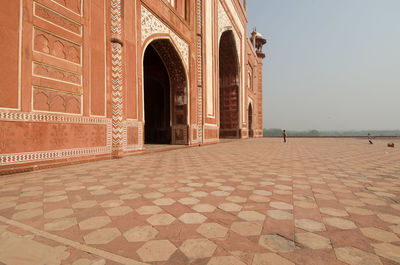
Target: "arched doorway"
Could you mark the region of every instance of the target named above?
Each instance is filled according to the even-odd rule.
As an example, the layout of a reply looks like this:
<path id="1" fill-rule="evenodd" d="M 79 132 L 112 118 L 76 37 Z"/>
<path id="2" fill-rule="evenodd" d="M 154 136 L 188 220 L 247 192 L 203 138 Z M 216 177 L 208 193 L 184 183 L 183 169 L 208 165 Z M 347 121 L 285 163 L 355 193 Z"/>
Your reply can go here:
<path id="1" fill-rule="evenodd" d="M 253 121 L 252 122 L 253 118 L 253 111 L 251 103 L 250 102 L 248 109 L 248 131 L 249 137 L 254 137 L 253 129 L 252 125 Z"/>
<path id="2" fill-rule="evenodd" d="M 144 96 L 144 111 L 145 129 L 144 142 L 147 144 L 188 144 L 187 130 L 188 126 L 187 115 L 188 94 L 186 72 L 180 57 L 174 46 L 169 39 L 159 39 L 151 42 L 147 47 L 144 54 L 143 64 Z"/>
<path id="3" fill-rule="evenodd" d="M 219 138 L 239 138 L 239 66 L 235 40 L 232 30 L 228 30 L 223 33 L 220 39 L 219 52 L 219 84 L 220 114 L 219 121 L 220 129 Z"/>

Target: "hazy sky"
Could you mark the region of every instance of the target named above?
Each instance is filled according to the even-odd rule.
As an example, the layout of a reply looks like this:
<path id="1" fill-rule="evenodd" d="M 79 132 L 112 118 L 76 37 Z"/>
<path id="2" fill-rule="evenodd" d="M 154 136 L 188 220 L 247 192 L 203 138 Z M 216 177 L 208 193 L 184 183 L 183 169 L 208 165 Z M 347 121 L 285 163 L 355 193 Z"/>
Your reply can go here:
<path id="1" fill-rule="evenodd" d="M 249 32 L 254 26 L 268 41 L 263 50 L 267 56 L 264 61 L 263 78 L 263 117 L 264 128 L 283 128 L 293 130 L 315 129 L 322 130 L 400 129 L 400 0 L 247 0 Z"/>

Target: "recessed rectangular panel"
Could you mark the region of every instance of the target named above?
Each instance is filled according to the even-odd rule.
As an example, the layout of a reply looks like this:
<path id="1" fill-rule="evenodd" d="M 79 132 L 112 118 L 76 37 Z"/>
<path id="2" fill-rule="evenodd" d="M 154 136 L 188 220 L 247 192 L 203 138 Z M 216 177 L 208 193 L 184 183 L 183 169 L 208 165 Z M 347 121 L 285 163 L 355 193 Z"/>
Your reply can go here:
<path id="1" fill-rule="evenodd" d="M 91 28 L 90 46 L 91 60 L 91 81 L 90 79 L 91 85 L 90 87 L 91 91 L 91 114 L 98 116 L 105 116 L 105 81 L 104 77 L 106 73 L 105 72 L 105 57 L 104 55 L 105 51 L 105 47 L 104 8 L 104 1 L 93 1 L 91 4 L 90 26 Z"/>
<path id="2" fill-rule="evenodd" d="M 19 60 L 20 54 L 19 50 L 20 44 L 20 0 L 0 0 L 0 45 L 0 78 L 1 82 L 0 89 L 0 108 L 12 108 L 16 109 L 19 108 Z"/>

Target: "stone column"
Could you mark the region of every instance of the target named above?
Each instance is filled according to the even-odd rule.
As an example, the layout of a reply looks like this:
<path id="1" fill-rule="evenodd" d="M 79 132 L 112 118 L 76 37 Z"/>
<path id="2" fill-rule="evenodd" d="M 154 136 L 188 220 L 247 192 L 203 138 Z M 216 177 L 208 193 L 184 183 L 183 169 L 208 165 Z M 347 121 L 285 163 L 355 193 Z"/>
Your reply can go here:
<path id="1" fill-rule="evenodd" d="M 112 67 L 111 71 L 112 93 L 112 145 L 113 155 L 116 156 L 122 152 L 123 142 L 123 130 L 124 132 L 123 123 L 123 76 L 123 49 L 122 26 L 121 9 L 123 0 L 111 0 L 110 16 L 111 20 L 111 59 Z"/>

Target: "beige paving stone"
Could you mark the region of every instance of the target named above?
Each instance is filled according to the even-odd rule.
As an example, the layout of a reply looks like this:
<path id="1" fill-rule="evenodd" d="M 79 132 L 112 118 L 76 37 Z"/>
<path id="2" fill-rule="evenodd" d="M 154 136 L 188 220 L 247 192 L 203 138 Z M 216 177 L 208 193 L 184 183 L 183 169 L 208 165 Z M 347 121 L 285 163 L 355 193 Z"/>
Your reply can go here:
<path id="1" fill-rule="evenodd" d="M 379 243 L 375 244 L 371 244 L 374 249 L 375 253 L 380 256 L 393 261 L 400 263 L 400 246 L 392 244 L 386 243 Z"/>
<path id="2" fill-rule="evenodd" d="M 43 202 L 52 203 L 60 202 L 61 201 L 66 200 L 69 198 L 66 196 L 55 196 L 51 197 L 48 197 L 43 200 Z"/>
<path id="3" fill-rule="evenodd" d="M 305 232 L 307 233 L 296 233 L 295 236 L 295 242 L 300 245 L 307 248 L 316 249 L 325 249 L 332 248 L 331 243 L 329 239 L 319 235 L 309 232 Z"/>
<path id="4" fill-rule="evenodd" d="M 355 265 L 382 265 L 382 263 L 379 258 L 375 255 L 372 254 L 353 247 L 345 247 L 343 248 L 336 248 L 334 249 L 336 256 L 339 260 L 348 264 Z"/>
<path id="5" fill-rule="evenodd" d="M 274 202 L 270 202 L 269 205 L 274 208 L 281 210 L 291 210 L 293 209 L 293 205 L 283 202 L 279 202 L 275 201 Z"/>
<path id="6" fill-rule="evenodd" d="M 195 188 L 189 187 L 181 187 L 183 188 L 178 188 L 178 191 L 188 193 L 186 192 L 191 192 L 195 191 Z"/>
<path id="7" fill-rule="evenodd" d="M 203 223 L 198 227 L 196 231 L 200 234 L 207 238 L 221 238 L 225 237 L 228 231 L 228 229 L 221 225 L 216 223 Z"/>
<path id="8" fill-rule="evenodd" d="M 367 198 L 378 198 L 378 196 L 376 196 L 376 195 L 372 193 L 362 192 L 358 192 L 354 193 L 354 194 L 360 197 Z"/>
<path id="9" fill-rule="evenodd" d="M 248 197 L 250 198 L 249 199 L 256 202 L 269 202 L 270 200 L 270 198 L 264 196 L 256 195 L 252 195 Z"/>
<path id="10" fill-rule="evenodd" d="M 301 201 L 294 201 L 294 206 L 306 209 L 310 209 L 317 208 L 317 204 L 313 203 L 315 202 Z"/>
<path id="11" fill-rule="evenodd" d="M 191 187 L 201 187 L 205 185 L 201 183 L 191 182 L 193 183 L 188 183 L 187 185 Z"/>
<path id="12" fill-rule="evenodd" d="M 210 260 L 207 264 L 208 265 L 247 265 L 235 257 L 231 256 L 219 256 L 217 257 L 212 257 Z"/>
<path id="13" fill-rule="evenodd" d="M 292 192 L 287 190 L 281 190 L 278 189 L 274 190 L 275 195 L 276 194 L 283 195 L 292 195 Z"/>
<path id="14" fill-rule="evenodd" d="M 345 207 L 346 211 L 352 214 L 361 215 L 373 215 L 374 213 L 374 212 L 368 209 L 363 208 L 359 207 Z"/>
<path id="15" fill-rule="evenodd" d="M 338 201 L 342 204 L 344 204 L 350 206 L 360 207 L 365 206 L 365 203 L 362 202 L 358 200 L 352 199 L 354 200 L 347 199 L 343 199 Z"/>
<path id="16" fill-rule="evenodd" d="M 64 219 L 59 219 L 52 221 L 54 222 L 46 223 L 44 226 L 44 230 L 49 231 L 60 231 L 68 229 L 73 226 L 77 224 L 76 218 L 62 218 Z"/>
<path id="17" fill-rule="evenodd" d="M 8 232 L 3 232 L 5 233 L 0 234 L 0 263 L 10 265 L 45 265 L 49 264 L 54 265 L 61 264 L 61 262 L 69 257 L 70 253 L 68 252 L 66 247 L 62 246 L 52 247 L 39 242 L 33 240 L 23 236 Z"/>
<path id="18" fill-rule="evenodd" d="M 136 251 L 141 259 L 145 262 L 149 262 L 164 261 L 168 260 L 171 256 L 176 250 L 177 248 L 168 240 L 155 240 L 147 242 Z"/>
<path id="19" fill-rule="evenodd" d="M 162 198 L 158 199 L 152 202 L 155 204 L 159 206 L 168 206 L 174 204 L 176 201 L 174 199 L 168 198 Z"/>
<path id="20" fill-rule="evenodd" d="M 325 200 L 337 200 L 335 196 L 334 195 L 326 194 L 315 194 L 314 197 L 318 199 Z"/>
<path id="21" fill-rule="evenodd" d="M 266 216 L 258 212 L 254 211 L 242 211 L 238 213 L 238 217 L 239 217 L 244 220 L 249 221 L 264 221 Z"/>
<path id="22" fill-rule="evenodd" d="M 109 201 L 105 201 L 99 204 L 104 208 L 106 208 L 117 207 L 123 204 L 124 202 L 121 200 L 107 200 Z"/>
<path id="23" fill-rule="evenodd" d="M 333 208 L 319 208 L 320 212 L 324 214 L 339 217 L 343 217 L 348 216 L 348 213 L 344 210 Z"/>
<path id="24" fill-rule="evenodd" d="M 263 196 L 271 196 L 272 194 L 272 192 L 264 190 L 255 190 L 254 189 L 253 194 Z"/>
<path id="25" fill-rule="evenodd" d="M 242 208 L 242 206 L 234 203 L 222 203 L 218 205 L 218 208 L 224 211 L 231 212 L 237 212 L 241 210 Z"/>
<path id="26" fill-rule="evenodd" d="M 400 234 L 400 225 L 393 225 L 388 227 L 390 228 L 390 229 L 397 234 Z"/>
<path id="27" fill-rule="evenodd" d="M 64 195 L 66 194 L 65 190 L 59 190 L 57 191 L 53 191 L 47 192 L 43 194 L 44 196 L 49 197 Z"/>
<path id="28" fill-rule="evenodd" d="M 295 250 L 295 246 L 294 242 L 283 237 L 279 235 L 273 234 L 269 235 L 262 235 L 259 240 L 259 245 L 274 252 L 291 252 Z"/>
<path id="29" fill-rule="evenodd" d="M 59 208 L 61 209 L 56 209 L 52 211 L 48 212 L 44 214 L 44 217 L 48 219 L 52 219 L 63 218 L 71 215 L 75 212 L 71 209 L 67 208 Z"/>
<path id="30" fill-rule="evenodd" d="M 199 238 L 201 239 L 188 239 L 183 242 L 179 248 L 187 257 L 191 260 L 206 258 L 211 257 L 217 247 L 218 246 L 211 241 L 207 239 Z"/>
<path id="31" fill-rule="evenodd" d="M 263 222 L 233 222 L 230 229 L 240 235 L 245 236 L 256 236 L 260 235 L 263 227 Z"/>
<path id="32" fill-rule="evenodd" d="M 323 218 L 323 220 L 325 223 L 326 224 L 337 228 L 346 230 L 351 229 L 355 229 L 358 227 L 351 221 L 343 218 L 333 217 L 325 217 L 327 218 Z"/>
<path id="33" fill-rule="evenodd" d="M 120 196 L 120 199 L 123 200 L 134 200 L 141 197 L 142 196 L 138 193 L 131 193 L 129 194 L 124 194 Z"/>
<path id="34" fill-rule="evenodd" d="M 389 214 L 385 214 L 381 213 L 376 215 L 383 221 L 388 223 L 399 224 L 400 224 L 400 216 Z"/>
<path id="35" fill-rule="evenodd" d="M 190 196 L 198 198 L 207 197 L 208 195 L 208 193 L 201 191 L 197 191 L 189 193 Z"/>
<path id="36" fill-rule="evenodd" d="M 141 215 L 148 215 L 160 213 L 163 210 L 160 207 L 156 206 L 143 206 L 137 209 L 136 208 L 136 212 Z"/>
<path id="37" fill-rule="evenodd" d="M 227 200 L 231 202 L 238 203 L 243 203 L 247 201 L 247 198 L 240 196 L 230 196 L 226 197 L 226 201 Z"/>
<path id="38" fill-rule="evenodd" d="M 292 187 L 285 185 L 275 185 L 276 190 L 277 189 L 286 190 L 292 190 Z"/>
<path id="39" fill-rule="evenodd" d="M 79 259 L 73 262 L 72 265 L 106 265 L 106 261 L 103 259 L 89 260 L 91 259 L 81 258 L 83 259 Z"/>
<path id="40" fill-rule="evenodd" d="M 205 216 L 198 213 L 186 213 L 179 217 L 179 219 L 180 221 L 186 224 L 199 224 L 204 222 L 207 218 Z"/>
<path id="41" fill-rule="evenodd" d="M 17 220 L 25 220 L 33 218 L 39 216 L 43 214 L 43 210 L 41 209 L 34 209 L 30 210 L 26 210 L 15 213 L 12 217 L 12 219 Z"/>
<path id="42" fill-rule="evenodd" d="M 365 228 L 360 228 L 360 230 L 364 236 L 377 240 L 377 241 L 390 242 L 400 241 L 400 238 L 395 235 L 394 233 L 383 230 L 378 228 L 372 227 L 363 227 Z"/>
<path id="43" fill-rule="evenodd" d="M 132 242 L 143 242 L 148 241 L 155 238 L 159 232 L 154 228 L 151 226 L 137 226 L 129 230 L 124 233 L 123 234 L 127 241 Z"/>
<path id="44" fill-rule="evenodd" d="M 15 202 L 9 201 L 7 202 L 0 202 L 0 210 L 2 210 L 15 207 L 17 203 Z"/>
<path id="45" fill-rule="evenodd" d="M 43 203 L 38 201 L 33 201 L 35 202 L 31 202 L 20 204 L 19 204 L 14 208 L 17 210 L 28 210 L 42 207 L 43 205 Z"/>
<path id="46" fill-rule="evenodd" d="M 85 230 L 98 229 L 110 223 L 111 223 L 111 218 L 108 216 L 98 216 L 96 217 L 91 217 L 79 223 L 79 227 L 81 230 Z"/>
<path id="47" fill-rule="evenodd" d="M 156 199 L 160 198 L 164 196 L 165 195 L 159 192 L 149 192 L 151 193 L 147 193 L 143 194 L 143 197 L 147 199 Z"/>
<path id="48" fill-rule="evenodd" d="M 224 191 L 234 191 L 235 189 L 235 187 L 229 186 L 219 186 L 218 189 Z"/>
<path id="49" fill-rule="evenodd" d="M 121 207 L 116 207 L 107 209 L 106 211 L 107 215 L 112 216 L 124 216 L 132 212 L 134 210 L 128 206 L 119 206 Z"/>
<path id="50" fill-rule="evenodd" d="M 296 264 L 274 253 L 264 253 L 262 254 L 255 254 L 252 265 L 294 265 Z"/>
<path id="51" fill-rule="evenodd" d="M 105 195 L 111 193 L 112 191 L 108 189 L 103 189 L 101 190 L 96 190 L 89 193 L 96 196 Z"/>
<path id="52" fill-rule="evenodd" d="M 84 236 L 84 240 L 86 244 L 107 244 L 115 239 L 121 235 L 120 231 L 117 228 L 114 227 L 110 228 L 104 228 L 96 230 L 95 230 Z"/>
<path id="53" fill-rule="evenodd" d="M 199 204 L 195 205 L 191 208 L 198 212 L 214 212 L 216 208 L 215 206 L 208 204 Z"/>
<path id="54" fill-rule="evenodd" d="M 18 196 L 3 196 L 1 197 L 0 198 L 0 202 L 7 202 L 14 201 L 18 200 Z"/>
<path id="55" fill-rule="evenodd" d="M 85 200 L 87 201 L 82 201 L 72 204 L 72 208 L 81 209 L 89 208 L 93 207 L 97 205 L 97 201 L 93 200 Z"/>
<path id="56" fill-rule="evenodd" d="M 277 210 L 268 210 L 267 213 L 267 215 L 275 219 L 282 220 L 289 220 L 293 219 L 293 214 L 285 211 Z"/>
<path id="57" fill-rule="evenodd" d="M 326 231 L 325 225 L 324 224 L 313 220 L 307 219 L 295 219 L 295 226 L 302 229 L 307 231 L 310 232 Z"/>
<path id="58" fill-rule="evenodd" d="M 208 182 L 204 185 L 211 187 L 218 187 L 222 185 L 221 183 L 215 182 Z"/>
<path id="59" fill-rule="evenodd" d="M 188 198 L 183 198 L 178 200 L 178 202 L 182 203 L 180 204 L 189 205 L 193 205 L 198 203 L 199 201 L 198 199 L 191 197 L 186 197 Z"/>
<path id="60" fill-rule="evenodd" d="M 160 225 L 165 226 L 163 225 L 168 225 L 175 221 L 176 219 L 176 218 L 169 214 L 157 214 L 148 218 L 147 221 L 148 222 L 153 225 L 155 226 Z"/>
<path id="61" fill-rule="evenodd" d="M 225 191 L 214 191 L 210 193 L 211 195 L 219 197 L 226 197 L 230 195 L 230 193 Z"/>
<path id="62" fill-rule="evenodd" d="M 388 204 L 384 201 L 379 199 L 367 198 L 362 198 L 359 200 L 367 204 L 375 206 L 384 206 Z"/>

